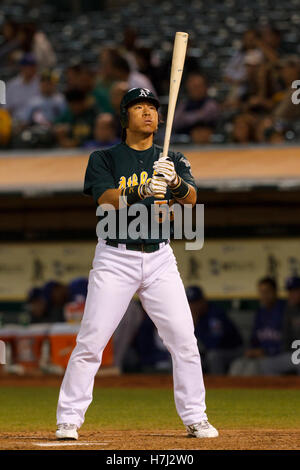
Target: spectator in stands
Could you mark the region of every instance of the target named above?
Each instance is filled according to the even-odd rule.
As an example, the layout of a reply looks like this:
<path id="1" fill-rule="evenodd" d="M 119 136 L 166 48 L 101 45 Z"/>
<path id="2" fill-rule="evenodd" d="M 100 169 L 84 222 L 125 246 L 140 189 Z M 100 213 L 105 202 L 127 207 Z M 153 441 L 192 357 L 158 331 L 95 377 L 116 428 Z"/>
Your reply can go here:
<path id="1" fill-rule="evenodd" d="M 0 48 L 0 65 L 10 65 L 17 62 L 18 53 L 20 53 L 19 49 L 20 45 L 20 42 L 18 38 L 18 26 L 16 22 L 11 19 L 7 18 L 4 22 L 2 26 L 2 35 L 3 39 Z"/>
<path id="2" fill-rule="evenodd" d="M 281 58 L 286 52 L 283 48 L 281 42 L 281 34 L 279 30 L 273 26 L 269 24 L 263 26 L 260 30 L 260 35 L 256 39 L 256 44 L 260 49 L 263 53 L 266 60 L 270 63 L 276 65 Z"/>
<path id="3" fill-rule="evenodd" d="M 93 63 L 81 61 L 77 66 L 76 72 L 77 78 L 77 85 L 74 87 L 86 93 L 89 97 L 93 99 L 96 106 L 102 112 L 111 112 L 112 110 L 111 104 L 109 100 L 96 86 L 97 71 Z"/>
<path id="4" fill-rule="evenodd" d="M 81 64 L 80 60 L 74 60 L 66 67 L 64 75 L 65 80 L 66 90 L 73 89 L 80 89 L 81 68 Z"/>
<path id="5" fill-rule="evenodd" d="M 28 126 L 35 125 L 40 125 L 46 127 L 50 127 L 66 109 L 66 102 L 64 96 L 57 91 L 57 85 L 59 78 L 58 74 L 54 71 L 46 68 L 40 75 L 40 94 L 32 99 L 32 100 L 27 106 L 24 112 L 24 118 L 25 122 Z"/>
<path id="6" fill-rule="evenodd" d="M 232 101 L 236 99 L 241 95 L 241 91 L 244 83 L 247 77 L 247 73 L 245 61 L 245 58 L 248 51 L 258 51 L 257 42 L 258 34 L 256 30 L 252 29 L 245 31 L 243 36 L 241 48 L 237 50 L 230 60 L 228 64 L 225 69 L 224 77 L 227 82 L 231 84 L 231 88 L 227 97 L 227 102 Z"/>
<path id="7" fill-rule="evenodd" d="M 68 105 L 66 111 L 57 119 L 55 127 L 55 132 L 59 146 L 67 148 L 82 146 L 87 141 L 93 139 L 93 132 L 95 120 L 99 113 L 97 106 L 95 106 L 94 101 L 89 98 L 86 93 L 81 90 L 75 89 L 66 91 L 65 95 Z"/>
<path id="8" fill-rule="evenodd" d="M 226 374 L 232 361 L 241 355 L 242 349 L 242 339 L 238 330 L 234 324 L 226 314 L 212 302 L 208 302 L 201 288 L 197 286 L 191 286 L 186 288 L 187 298 L 189 302 L 195 327 L 195 335 L 199 343 L 199 346 L 203 356 L 204 368 L 208 374 Z"/>
<path id="9" fill-rule="evenodd" d="M 154 87 L 157 92 L 160 91 L 161 79 L 161 75 L 158 67 L 153 65 L 152 60 L 152 52 L 151 48 L 147 47 L 140 47 L 135 49 L 135 55 L 137 66 L 137 70 L 141 73 L 149 78 Z"/>
<path id="10" fill-rule="evenodd" d="M 138 70 L 137 58 L 135 53 L 138 46 L 138 37 L 136 29 L 130 26 L 126 27 L 123 31 L 123 38 L 122 45 L 120 49 L 120 52 L 123 57 L 127 60 L 131 70 Z"/>
<path id="11" fill-rule="evenodd" d="M 120 104 L 124 95 L 125 95 L 129 88 L 128 87 L 128 82 L 124 82 L 120 81 L 122 82 L 115 82 L 115 83 L 112 87 L 110 93 L 110 99 L 113 110 L 113 113 L 117 130 L 117 136 L 121 138 L 122 130 L 122 129 L 120 121 Z"/>
<path id="12" fill-rule="evenodd" d="M 103 112 L 112 112 L 112 107 L 109 98 L 97 84 L 97 71 L 94 65 L 89 62 L 87 62 L 77 59 L 70 64 L 66 69 L 65 73 L 66 77 L 66 90 L 77 89 L 82 91 L 87 94 L 90 98 L 90 100 L 94 100 L 95 105 Z"/>
<path id="13" fill-rule="evenodd" d="M 26 53 L 31 53 L 35 56 L 39 69 L 50 68 L 54 67 L 56 63 L 56 56 L 54 51 L 50 42 L 46 36 L 43 32 L 37 29 L 37 25 L 31 21 L 29 22 L 23 23 L 20 27 L 18 35 L 21 45 L 21 49 Z"/>
<path id="14" fill-rule="evenodd" d="M 48 319 L 47 318 L 47 305 L 46 300 L 43 294 L 43 290 L 40 288 L 34 288 L 30 290 L 26 303 L 28 312 L 30 316 L 30 323 L 47 323 Z"/>
<path id="15" fill-rule="evenodd" d="M 258 283 L 258 293 L 260 302 L 260 306 L 256 314 L 249 348 L 245 352 L 244 357 L 238 359 L 231 365 L 230 372 L 231 375 L 271 375 L 281 373 L 281 355 L 284 351 L 283 332 L 284 309 L 285 305 L 283 301 L 278 299 L 277 294 L 277 285 L 275 280 L 269 277 L 264 277 Z"/>
<path id="16" fill-rule="evenodd" d="M 117 135 L 117 129 L 116 122 L 113 115 L 109 113 L 100 113 L 96 119 L 94 129 L 94 139 L 83 144 L 83 148 L 96 149 L 101 149 L 113 146 L 120 142 L 120 140 Z"/>
<path id="17" fill-rule="evenodd" d="M 102 108 L 109 112 L 114 112 L 111 108 L 110 98 L 110 94 L 111 88 L 115 82 L 115 78 L 113 68 L 113 63 L 114 57 L 118 57 L 119 55 L 118 51 L 113 48 L 102 48 L 99 58 L 99 72 L 98 77 L 95 88 L 95 93 L 97 97 L 98 102 L 102 102 Z"/>
<path id="18" fill-rule="evenodd" d="M 25 54 L 20 61 L 20 74 L 16 77 L 8 81 L 6 89 L 6 105 L 9 112 L 10 112 L 15 123 L 23 123 L 25 120 L 25 115 L 27 107 L 35 97 L 39 96 L 39 78 L 37 74 L 36 61 L 35 57 L 30 54 Z"/>
<path id="19" fill-rule="evenodd" d="M 168 95 L 169 91 L 169 87 L 171 67 L 172 61 L 171 55 L 168 55 L 169 60 L 161 60 L 158 53 L 157 55 L 153 50 L 153 57 L 152 61 L 158 69 L 157 74 L 158 77 L 155 86 L 157 83 L 157 91 L 159 96 Z M 184 87 L 185 81 L 188 76 L 192 73 L 196 72 L 200 73 L 200 70 L 198 58 L 191 54 L 191 50 L 193 47 L 195 51 L 200 48 L 198 43 L 194 44 L 192 38 L 190 37 L 188 42 L 184 66 L 184 73 L 182 79 L 182 83 Z"/>
<path id="20" fill-rule="evenodd" d="M 291 56 L 279 61 L 277 69 L 278 69 L 283 89 L 274 96 L 274 106 L 270 114 L 260 120 L 256 127 L 256 140 L 259 142 L 270 142 L 270 137 L 276 135 L 280 135 L 281 137 L 280 141 L 284 141 L 286 132 L 293 128 L 294 121 L 300 119 L 300 107 L 294 104 L 292 100 L 292 94 L 296 91 L 292 87 L 292 83 L 300 78 L 300 62 L 298 57 Z"/>
<path id="21" fill-rule="evenodd" d="M 65 322 L 64 313 L 64 308 L 66 303 L 68 299 L 68 290 L 67 286 L 57 281 L 48 281 L 44 286 L 42 292 L 46 302 L 46 306 L 47 310 L 46 317 L 48 322 Z"/>
<path id="22" fill-rule="evenodd" d="M 251 50 L 245 56 L 245 62 L 247 74 L 246 80 L 244 83 L 244 88 L 241 97 L 243 112 L 251 112 L 258 116 L 271 110 L 274 104 L 271 96 L 274 88 L 270 87 L 267 93 L 265 89 L 267 81 L 266 73 L 263 62 L 264 60 L 264 56 L 260 50 Z"/>
<path id="23" fill-rule="evenodd" d="M 150 80 L 144 75 L 137 71 L 131 71 L 128 63 L 126 59 L 120 55 L 114 55 L 112 62 L 112 74 L 114 81 L 127 81 L 129 89 L 137 87 L 146 88 L 150 90 L 156 94 L 154 87 Z"/>
<path id="24" fill-rule="evenodd" d="M 248 113 L 242 113 L 244 114 L 239 114 L 234 118 L 232 126 L 231 141 L 241 144 L 247 144 L 252 141 L 254 141 L 254 128 L 256 120 Z"/>
<path id="25" fill-rule="evenodd" d="M 210 135 L 211 131 L 215 126 L 220 114 L 219 106 L 215 99 L 209 97 L 207 93 L 207 85 L 206 78 L 201 74 L 197 72 L 194 72 L 188 75 L 186 82 L 187 98 L 180 101 L 176 109 L 174 120 L 174 131 L 178 134 L 187 134 L 192 136 L 195 129 L 202 128 L 206 129 L 206 142 Z"/>

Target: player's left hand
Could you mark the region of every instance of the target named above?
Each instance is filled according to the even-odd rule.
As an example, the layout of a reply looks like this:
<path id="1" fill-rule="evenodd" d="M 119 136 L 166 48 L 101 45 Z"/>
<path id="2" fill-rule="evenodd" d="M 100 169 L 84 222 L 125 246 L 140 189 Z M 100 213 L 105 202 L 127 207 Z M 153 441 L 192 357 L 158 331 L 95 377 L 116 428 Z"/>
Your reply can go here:
<path id="1" fill-rule="evenodd" d="M 162 157 L 154 163 L 153 168 L 157 175 L 163 176 L 164 180 L 167 182 L 168 186 L 176 186 L 178 183 L 178 177 L 176 172 L 175 169 L 173 161 L 168 157 Z"/>

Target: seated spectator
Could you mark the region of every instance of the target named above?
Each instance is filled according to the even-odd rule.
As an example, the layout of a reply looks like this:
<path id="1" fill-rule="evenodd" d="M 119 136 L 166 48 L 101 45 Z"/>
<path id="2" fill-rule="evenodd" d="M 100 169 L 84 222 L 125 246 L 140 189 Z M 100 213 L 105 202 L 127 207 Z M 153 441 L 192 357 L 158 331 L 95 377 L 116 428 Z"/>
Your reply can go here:
<path id="1" fill-rule="evenodd" d="M 106 112 L 113 112 L 113 109 L 111 108 L 110 95 L 111 89 L 113 85 L 116 80 L 114 75 L 113 66 L 113 61 L 115 56 L 120 56 L 117 50 L 113 48 L 102 48 L 99 58 L 99 71 L 94 91 L 96 97 L 98 102 L 101 103 L 101 109 L 106 110 Z"/>
<path id="2" fill-rule="evenodd" d="M 17 53 L 20 46 L 20 42 L 18 38 L 18 25 L 14 20 L 7 18 L 4 22 L 2 26 L 2 35 L 3 39 L 0 48 L 0 61 L 1 65 L 11 65 L 17 61 Z"/>
<path id="3" fill-rule="evenodd" d="M 240 114 L 235 117 L 232 124 L 232 129 L 231 133 L 230 140 L 236 143 L 246 144 L 254 140 L 253 132 L 253 128 L 251 116 L 245 113 L 244 114 Z"/>
<path id="4" fill-rule="evenodd" d="M 210 125 L 202 126 L 204 125 L 201 125 L 193 127 L 190 133 L 191 142 L 198 145 L 202 145 L 211 143 L 211 140 L 215 125 Z"/>
<path id="5" fill-rule="evenodd" d="M 57 281 L 49 281 L 43 286 L 42 293 L 43 297 L 45 298 L 47 311 L 46 316 L 48 322 L 65 322 L 64 313 L 64 308 L 66 303 L 68 299 L 68 290 L 67 286 Z"/>
<path id="6" fill-rule="evenodd" d="M 6 89 L 6 106 L 10 113 L 15 123 L 23 123 L 25 120 L 25 113 L 32 100 L 40 94 L 39 85 L 39 78 L 37 74 L 36 61 L 35 57 L 30 54 L 25 54 L 20 61 L 20 74 L 16 77 L 8 81 Z"/>
<path id="7" fill-rule="evenodd" d="M 58 119 L 57 119 L 54 131 L 59 145 L 66 148 L 82 146 L 87 141 L 91 140 L 93 136 L 94 123 L 99 111 L 93 100 L 90 100 L 86 93 L 81 90 L 74 89 L 66 92 L 65 95 L 68 107 Z"/>
<path id="8" fill-rule="evenodd" d="M 278 69 L 283 89 L 274 96 L 274 106 L 270 114 L 260 120 L 256 127 L 257 142 L 269 142 L 276 135 L 281 135 L 280 142 L 285 141 L 285 135 L 287 131 L 293 128 L 294 121 L 300 118 L 300 106 L 295 105 L 292 100 L 292 94 L 296 91 L 292 87 L 292 83 L 296 80 L 298 80 L 300 75 L 300 62 L 298 57 L 291 56 L 279 61 L 277 69 Z"/>
<path id="9" fill-rule="evenodd" d="M 131 71 L 127 60 L 120 55 L 114 55 L 112 61 L 112 76 L 115 81 L 124 81 L 128 82 L 129 89 L 137 87 L 146 88 L 150 90 L 156 94 L 154 87 L 150 80 L 143 74 L 135 70 Z"/>
<path id="10" fill-rule="evenodd" d="M 96 86 L 97 72 L 94 65 L 90 63 L 85 62 L 81 62 L 78 66 L 77 72 L 77 80 L 78 80 L 76 88 L 86 93 L 89 98 L 94 100 L 94 102 L 98 109 L 102 112 L 112 112 L 112 107 L 108 96 L 105 94 Z"/>
<path id="11" fill-rule="evenodd" d="M 214 127 L 220 114 L 219 104 L 214 99 L 209 97 L 207 93 L 207 85 L 205 77 L 201 74 L 197 72 L 194 72 L 189 74 L 186 81 L 187 99 L 181 100 L 176 108 L 174 120 L 174 131 L 178 134 L 190 134 L 196 128 L 202 127 L 206 129 L 210 129 Z"/>
<path id="12" fill-rule="evenodd" d="M 117 128 L 115 120 L 113 115 L 109 113 L 100 113 L 96 119 L 94 129 L 94 139 L 83 144 L 83 148 L 96 149 L 106 148 L 115 145 L 121 141 L 117 136 Z"/>
<path id="13" fill-rule="evenodd" d="M 33 125 L 39 125 L 49 127 L 53 124 L 64 111 L 66 107 L 66 102 L 64 97 L 61 93 L 57 92 L 58 74 L 53 71 L 45 69 L 41 74 L 40 79 L 40 94 L 32 99 L 32 100 L 24 110 L 24 119 L 26 124 L 30 126 Z"/>
<path id="14" fill-rule="evenodd" d="M 47 68 L 51 68 L 55 66 L 56 62 L 56 55 L 50 42 L 44 32 L 38 30 L 35 22 L 31 21 L 22 24 L 20 28 L 19 27 L 18 37 L 21 44 L 21 49 L 26 53 L 31 53 L 35 56 L 37 64 L 40 70 Z"/>
<path id="15" fill-rule="evenodd" d="M 242 40 L 241 48 L 236 51 L 226 67 L 224 76 L 225 80 L 231 84 L 231 88 L 228 95 L 226 99 L 228 101 L 234 100 L 240 96 L 242 86 L 247 77 L 247 73 L 246 69 L 245 58 L 248 51 L 258 50 L 257 43 L 258 35 L 257 31 L 252 29 L 245 31 Z"/>
<path id="16" fill-rule="evenodd" d="M 134 52 L 136 58 L 137 66 L 137 70 L 144 75 L 148 77 L 153 85 L 157 91 L 160 90 L 161 81 L 161 76 L 160 71 L 158 66 L 154 66 L 152 58 L 152 52 L 151 48 L 143 47 L 138 47 Z"/>
<path id="17" fill-rule="evenodd" d="M 34 324 L 35 323 L 48 323 L 47 314 L 47 305 L 46 300 L 43 294 L 43 290 L 40 288 L 34 288 L 29 291 L 27 302 L 26 302 L 27 310 L 30 316 L 30 323 Z"/>
<path id="18" fill-rule="evenodd" d="M 226 374 L 231 363 L 235 359 L 240 356 L 242 349 L 242 339 L 240 333 L 234 324 L 225 313 L 212 302 L 208 302 L 203 293 L 202 289 L 197 286 L 191 286 L 186 288 L 187 298 L 189 302 L 195 327 L 195 335 L 199 343 L 202 358 L 205 371 L 211 374 Z"/>
<path id="19" fill-rule="evenodd" d="M 284 311 L 285 303 L 277 298 L 277 285 L 275 280 L 269 277 L 264 277 L 258 283 L 258 293 L 260 302 L 260 306 L 256 314 L 251 337 L 250 346 L 245 352 L 244 357 L 238 359 L 231 364 L 230 375 L 277 375 L 286 371 L 286 364 L 282 365 L 282 353 L 284 353 L 283 330 Z"/>
<path id="20" fill-rule="evenodd" d="M 278 61 L 286 52 L 283 48 L 281 42 L 281 34 L 279 30 L 273 26 L 269 24 L 263 26 L 260 30 L 260 34 L 256 40 L 257 45 L 263 53 L 266 60 L 272 64 L 276 65 Z"/>
<path id="21" fill-rule="evenodd" d="M 65 85 L 67 90 L 74 89 L 80 89 L 81 68 L 81 64 L 80 60 L 74 60 L 65 68 L 64 73 Z"/>
<path id="22" fill-rule="evenodd" d="M 273 88 L 270 86 L 266 91 L 266 85 L 267 81 L 266 70 L 264 67 L 264 58 L 263 53 L 259 50 L 251 50 L 245 55 L 246 75 L 246 79 L 241 97 L 242 105 L 242 109 L 247 112 L 251 112 L 260 115 L 270 111 L 274 105 L 272 98 Z"/>
<path id="23" fill-rule="evenodd" d="M 117 133 L 118 137 L 121 137 L 122 131 L 122 129 L 120 119 L 120 106 L 123 96 L 125 95 L 129 88 L 128 87 L 128 82 L 124 82 L 120 81 L 122 82 L 115 82 L 110 91 L 110 100 L 113 110 L 113 115 L 114 115 L 117 128 Z"/>

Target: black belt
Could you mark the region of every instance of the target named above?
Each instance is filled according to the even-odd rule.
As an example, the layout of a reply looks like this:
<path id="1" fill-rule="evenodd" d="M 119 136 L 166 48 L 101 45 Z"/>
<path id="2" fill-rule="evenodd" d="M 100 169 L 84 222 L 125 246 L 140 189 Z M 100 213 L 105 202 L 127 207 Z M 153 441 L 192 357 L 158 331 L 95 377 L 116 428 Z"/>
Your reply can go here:
<path id="1" fill-rule="evenodd" d="M 160 243 L 151 243 L 147 244 L 143 243 L 130 243 L 132 244 L 127 244 L 125 245 L 127 250 L 139 251 L 147 253 L 151 253 L 156 251 L 160 249 Z M 119 243 L 118 242 L 110 241 L 106 241 L 106 245 L 115 247 L 119 247 Z M 162 243 L 168 244 L 168 241 Z"/>

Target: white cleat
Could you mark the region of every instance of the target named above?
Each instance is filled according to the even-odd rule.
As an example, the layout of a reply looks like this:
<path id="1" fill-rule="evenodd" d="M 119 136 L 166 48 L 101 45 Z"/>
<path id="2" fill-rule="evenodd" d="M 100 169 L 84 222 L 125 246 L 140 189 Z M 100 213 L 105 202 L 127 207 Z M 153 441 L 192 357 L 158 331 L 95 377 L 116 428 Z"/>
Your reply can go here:
<path id="1" fill-rule="evenodd" d="M 62 440 L 76 440 L 78 439 L 77 426 L 74 424 L 61 423 L 63 424 L 58 424 L 56 432 L 56 438 Z"/>
<path id="2" fill-rule="evenodd" d="M 218 437 L 219 433 L 218 432 L 208 421 L 209 420 L 205 420 L 198 423 L 186 426 L 187 431 L 189 437 L 204 438 L 213 438 Z"/>

